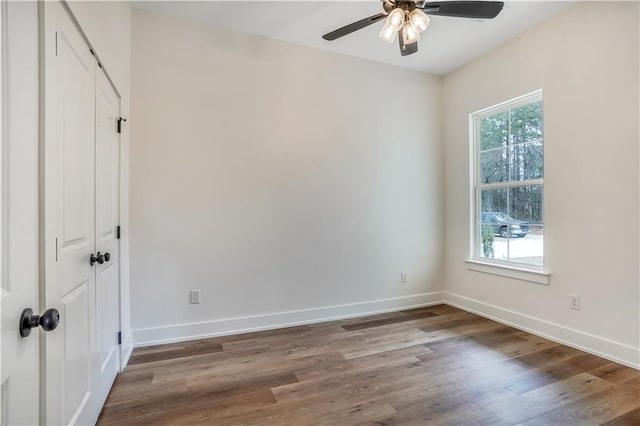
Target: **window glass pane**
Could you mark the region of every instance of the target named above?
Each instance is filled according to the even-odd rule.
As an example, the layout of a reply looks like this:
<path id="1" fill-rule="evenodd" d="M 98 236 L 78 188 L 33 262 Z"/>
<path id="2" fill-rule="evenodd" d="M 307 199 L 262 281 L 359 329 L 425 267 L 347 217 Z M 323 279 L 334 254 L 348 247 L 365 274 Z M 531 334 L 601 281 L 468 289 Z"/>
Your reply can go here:
<path id="1" fill-rule="evenodd" d="M 480 193 L 480 198 L 481 210 L 479 218 L 480 222 L 478 228 L 478 248 L 477 253 L 482 257 L 505 260 L 508 260 L 508 243 L 507 239 L 500 238 L 500 234 L 502 227 L 506 226 L 505 219 L 508 202 L 508 188 L 499 188 L 501 189 L 483 190 Z"/>
<path id="2" fill-rule="evenodd" d="M 542 141 L 535 141 L 524 144 L 512 146 L 510 150 L 510 177 L 511 181 L 520 181 L 534 179 L 539 179 L 543 178 L 543 146 Z"/>
<path id="3" fill-rule="evenodd" d="M 509 202 L 508 221 L 510 229 L 510 235 L 508 259 L 510 261 L 535 265 L 543 265 L 543 189 L 542 185 L 534 185 L 509 188 Z"/>
<path id="4" fill-rule="evenodd" d="M 480 184 L 500 182 L 507 182 L 509 179 L 509 163 L 508 148 L 503 149 L 498 149 L 480 153 Z"/>
<path id="5" fill-rule="evenodd" d="M 516 144 L 530 142 L 541 142 L 543 133 L 542 114 L 542 100 L 534 102 L 514 108 L 510 109 L 510 144 Z"/>
<path id="6" fill-rule="evenodd" d="M 480 121 L 480 150 L 482 151 L 495 148 L 506 147 L 508 144 L 509 139 L 508 135 L 509 117 L 508 111 L 482 118 Z"/>

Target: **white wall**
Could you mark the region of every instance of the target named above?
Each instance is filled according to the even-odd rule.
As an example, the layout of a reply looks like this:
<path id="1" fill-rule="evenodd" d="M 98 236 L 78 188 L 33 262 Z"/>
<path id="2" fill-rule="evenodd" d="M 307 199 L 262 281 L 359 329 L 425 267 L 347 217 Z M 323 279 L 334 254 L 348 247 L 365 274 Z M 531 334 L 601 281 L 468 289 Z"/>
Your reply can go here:
<path id="1" fill-rule="evenodd" d="M 131 77 L 131 6 L 130 2 L 108 1 L 68 1 L 72 11 L 93 47 L 104 68 L 112 80 L 121 96 L 121 115 L 129 120 L 123 124 L 121 138 L 121 154 L 120 158 L 121 174 L 120 190 L 121 194 L 120 218 L 121 232 L 120 254 L 121 264 L 121 329 L 123 337 L 123 344 L 122 351 L 125 357 L 124 363 L 133 347 L 130 321 L 129 290 L 129 228 L 129 174 L 130 105 Z"/>
<path id="2" fill-rule="evenodd" d="M 639 338 L 639 217 L 638 198 L 639 44 L 638 3 L 584 2 L 571 8 L 446 76 L 444 83 L 444 102 L 446 225 L 446 280 L 448 301 L 589 349 L 637 366 Z M 551 283 L 547 286 L 466 270 L 463 260 L 469 256 L 469 229 L 468 114 L 540 88 L 544 90 L 545 148 L 545 260 Z M 582 311 L 568 310 L 568 294 L 581 295 Z"/>
<path id="3" fill-rule="evenodd" d="M 132 322 L 135 342 L 162 341 L 353 314 L 425 303 L 440 299 L 443 287 L 441 273 L 443 234 L 441 123 L 441 78 L 274 40 L 209 27 L 134 9 L 132 34 L 131 267 Z M 202 304 L 189 305 L 188 289 L 202 289 Z M 400 284 L 400 271 L 409 272 L 409 284 Z"/>
<path id="4" fill-rule="evenodd" d="M 91 43 L 112 80 L 123 97 L 127 96 L 125 100 L 128 101 L 128 95 L 130 91 L 131 53 L 131 16 L 132 10 L 130 2 L 116 1 L 102 1 L 68 1 L 69 6 Z"/>

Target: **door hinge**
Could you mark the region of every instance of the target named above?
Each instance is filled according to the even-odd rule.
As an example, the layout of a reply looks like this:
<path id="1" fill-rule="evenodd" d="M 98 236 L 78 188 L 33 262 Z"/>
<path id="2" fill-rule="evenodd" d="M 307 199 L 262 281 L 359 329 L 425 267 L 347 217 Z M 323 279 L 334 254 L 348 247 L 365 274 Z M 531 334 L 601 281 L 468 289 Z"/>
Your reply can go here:
<path id="1" fill-rule="evenodd" d="M 121 238 L 121 226 L 118 225 L 116 228 L 116 238 L 119 239 Z"/>
<path id="2" fill-rule="evenodd" d="M 121 133 L 122 131 L 122 124 L 123 120 L 125 123 L 127 120 L 126 118 L 120 117 L 117 120 L 117 133 Z"/>
<path id="3" fill-rule="evenodd" d="M 121 345 L 122 343 L 122 333 L 120 330 L 117 334 L 117 341 L 118 345 Z"/>

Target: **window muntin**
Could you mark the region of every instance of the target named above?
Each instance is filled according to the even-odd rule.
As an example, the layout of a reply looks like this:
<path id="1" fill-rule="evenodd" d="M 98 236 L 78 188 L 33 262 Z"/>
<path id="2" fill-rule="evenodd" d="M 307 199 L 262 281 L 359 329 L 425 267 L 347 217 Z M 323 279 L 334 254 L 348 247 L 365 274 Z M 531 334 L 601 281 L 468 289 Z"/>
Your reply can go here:
<path id="1" fill-rule="evenodd" d="M 544 168 L 543 105 L 541 92 L 536 92 L 491 108 L 472 114 L 473 134 L 473 189 L 474 223 L 472 235 L 473 258 L 498 264 L 506 264 L 541 270 L 544 262 L 544 251 L 543 182 Z"/>

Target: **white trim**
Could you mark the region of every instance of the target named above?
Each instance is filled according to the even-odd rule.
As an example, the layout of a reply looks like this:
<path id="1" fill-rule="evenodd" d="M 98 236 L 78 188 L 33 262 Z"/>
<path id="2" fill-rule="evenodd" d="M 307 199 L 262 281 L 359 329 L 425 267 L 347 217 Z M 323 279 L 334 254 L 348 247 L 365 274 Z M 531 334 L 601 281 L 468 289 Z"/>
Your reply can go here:
<path id="1" fill-rule="evenodd" d="M 487 318 L 545 338 L 595 355 L 636 369 L 640 369 L 640 349 L 632 346 L 541 319 L 537 318 L 477 300 L 448 292 L 444 292 L 445 303 L 449 305 Z"/>
<path id="2" fill-rule="evenodd" d="M 533 102 L 540 100 L 543 100 L 543 89 L 538 89 L 523 95 L 502 102 L 497 104 L 474 112 L 469 115 L 478 118 L 483 118 L 492 115 L 496 112 L 505 109 L 506 107 L 510 108 L 514 108 Z"/>
<path id="3" fill-rule="evenodd" d="M 133 334 L 130 330 L 122 340 L 121 354 L 121 358 L 120 372 L 124 370 L 127 365 L 132 354 L 134 348 L 133 341 Z"/>
<path id="4" fill-rule="evenodd" d="M 8 20 L 7 13 L 8 3 L 3 1 L 0 5 L 0 300 L 7 296 L 8 291 L 4 288 L 7 284 L 8 280 L 7 268 L 8 238 L 6 234 L 8 215 L 6 213 L 9 207 L 7 197 L 9 192 L 8 187 L 9 180 L 6 174 L 8 170 L 7 163 L 7 154 L 9 139 L 7 130 L 8 106 L 8 73 L 7 69 L 8 63 L 7 57 L 8 53 L 7 42 Z"/>
<path id="5" fill-rule="evenodd" d="M 550 273 L 541 270 L 531 269 L 524 267 L 519 267 L 514 262 L 502 264 L 491 262 L 485 262 L 472 259 L 466 259 L 465 261 L 467 270 L 506 277 L 545 285 L 549 285 Z"/>
<path id="6" fill-rule="evenodd" d="M 544 184 L 543 179 L 533 179 L 529 180 L 515 181 L 502 182 L 498 182 L 479 184 L 477 186 L 479 190 L 503 189 L 504 188 L 514 188 L 526 186 L 543 186 Z"/>
<path id="7" fill-rule="evenodd" d="M 324 322 L 415 308 L 443 303 L 443 292 L 433 292 L 386 299 L 322 307 L 300 310 L 241 317 L 221 319 L 204 322 L 181 324 L 150 328 L 133 330 L 133 341 L 135 347 L 199 339 L 301 325 Z"/>
<path id="8" fill-rule="evenodd" d="M 548 276 L 545 282 L 540 282 L 540 278 L 533 275 L 537 273 L 536 268 L 532 268 L 532 274 L 528 275 L 519 274 L 515 275 L 509 272 L 498 273 L 503 266 L 499 264 L 493 264 L 485 263 L 485 259 L 481 256 L 480 219 L 480 203 L 481 191 L 485 190 L 531 186 L 543 186 L 543 218 L 544 216 L 544 178 L 519 181 L 497 182 L 485 184 L 479 181 L 479 169 L 481 150 L 479 146 L 480 137 L 479 120 L 505 110 L 509 112 L 509 139 L 511 134 L 511 109 L 535 102 L 543 102 L 543 90 L 539 89 L 523 95 L 477 111 L 470 113 L 468 117 L 469 123 L 469 140 L 470 212 L 470 223 L 469 254 L 470 262 L 475 262 L 480 266 L 467 268 L 476 271 L 517 278 L 521 276 L 530 277 L 524 280 L 548 285 Z M 514 146 L 527 144 L 528 142 L 513 145 L 509 143 L 507 146 L 488 150 L 493 151 L 499 149 L 509 149 Z M 512 269 L 516 270 L 527 271 L 516 263 Z M 543 263 L 546 255 L 546 249 L 543 244 Z M 509 205 L 509 191 L 507 191 L 507 205 Z M 507 241 L 507 254 L 509 254 L 509 241 Z M 545 229 L 544 225 L 542 230 L 544 238 Z M 544 131 L 544 117 L 543 119 L 543 133 Z M 512 263 L 506 260 L 505 264 Z M 490 268 L 484 266 L 495 266 Z M 543 141 L 543 150 L 545 145 Z"/>

